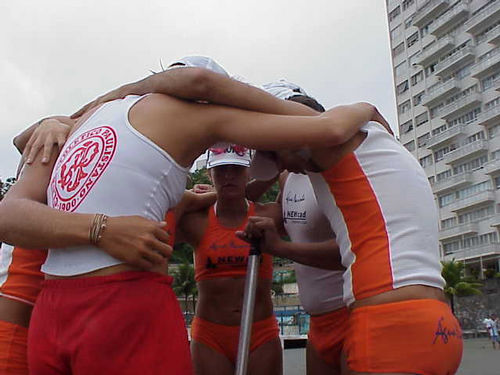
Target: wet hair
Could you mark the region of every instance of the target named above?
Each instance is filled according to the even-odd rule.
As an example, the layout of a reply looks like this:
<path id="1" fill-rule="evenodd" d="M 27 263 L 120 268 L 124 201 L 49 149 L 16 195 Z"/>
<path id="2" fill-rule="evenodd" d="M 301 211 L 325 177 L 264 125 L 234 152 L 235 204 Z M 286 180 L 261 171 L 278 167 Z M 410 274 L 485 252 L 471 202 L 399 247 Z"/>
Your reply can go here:
<path id="1" fill-rule="evenodd" d="M 319 112 L 325 112 L 325 108 L 317 101 L 314 98 L 300 94 L 298 94 L 286 99 L 288 100 L 296 102 L 307 106 Z"/>

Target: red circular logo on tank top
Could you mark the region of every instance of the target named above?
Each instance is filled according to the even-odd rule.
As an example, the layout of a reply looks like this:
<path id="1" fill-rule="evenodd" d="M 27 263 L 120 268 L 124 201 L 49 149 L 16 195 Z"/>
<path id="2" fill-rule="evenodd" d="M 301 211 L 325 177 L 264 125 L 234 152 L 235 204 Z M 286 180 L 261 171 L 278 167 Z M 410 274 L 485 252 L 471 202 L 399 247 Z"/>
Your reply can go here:
<path id="1" fill-rule="evenodd" d="M 70 212 L 75 210 L 85 198 L 102 175 L 110 163 L 116 150 L 117 138 L 115 131 L 111 127 L 103 126 L 85 132 L 81 134 L 76 138 L 64 149 L 55 166 L 51 181 L 51 189 L 52 207 L 61 210 Z"/>

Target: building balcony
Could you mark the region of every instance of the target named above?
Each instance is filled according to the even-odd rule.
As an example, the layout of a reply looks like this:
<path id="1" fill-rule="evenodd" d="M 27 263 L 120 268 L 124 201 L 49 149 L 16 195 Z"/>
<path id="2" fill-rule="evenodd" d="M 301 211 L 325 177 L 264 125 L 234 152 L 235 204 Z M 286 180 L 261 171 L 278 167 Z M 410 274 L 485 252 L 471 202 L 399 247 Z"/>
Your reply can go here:
<path id="1" fill-rule="evenodd" d="M 442 35 L 452 26 L 466 20 L 469 13 L 469 9 L 468 4 L 462 3 L 450 10 L 446 12 L 438 18 L 430 25 L 429 30 L 430 33 L 438 37 Z"/>
<path id="2" fill-rule="evenodd" d="M 435 75 L 444 76 L 451 73 L 459 67 L 474 60 L 474 49 L 470 46 L 462 49 L 456 52 L 444 60 L 435 65 Z"/>
<path id="3" fill-rule="evenodd" d="M 492 73 L 500 68 L 500 48 L 495 48 L 492 52 L 490 56 L 475 64 L 471 69 L 471 73 L 472 77 L 476 78 L 480 78 Z"/>
<path id="4" fill-rule="evenodd" d="M 498 160 L 493 160 L 483 165 L 484 170 L 486 174 L 490 175 L 500 172 L 500 159 L 496 159 Z"/>
<path id="5" fill-rule="evenodd" d="M 488 141 L 484 140 L 477 140 L 466 145 L 462 146 L 451 152 L 446 154 L 443 159 L 446 164 L 451 164 L 456 162 L 462 159 L 488 150 Z"/>
<path id="6" fill-rule="evenodd" d="M 438 14 L 444 11 L 449 5 L 449 0 L 430 0 L 417 10 L 413 17 L 412 23 L 414 26 L 421 27 L 426 25 L 430 21 L 435 18 Z"/>
<path id="7" fill-rule="evenodd" d="M 499 19 L 500 15 L 500 2 L 496 1 L 483 9 L 478 13 L 472 16 L 465 24 L 465 28 L 468 33 L 475 35 L 479 33 L 480 31 L 493 24 Z"/>
<path id="8" fill-rule="evenodd" d="M 449 261 L 453 259 L 460 261 L 475 258 L 494 255 L 500 255 L 500 243 L 492 243 L 490 244 L 471 248 L 456 250 L 458 251 L 448 254 L 446 254 L 443 258 L 444 261 Z"/>
<path id="9" fill-rule="evenodd" d="M 466 198 L 460 199 L 454 202 L 447 206 L 452 212 L 456 212 L 486 203 L 495 201 L 495 192 L 492 190 L 487 190 L 475 194 Z"/>
<path id="10" fill-rule="evenodd" d="M 500 214 L 498 213 L 490 219 L 490 226 L 493 227 L 499 227 L 500 225 Z"/>
<path id="11" fill-rule="evenodd" d="M 431 137 L 427 142 L 427 148 L 432 149 L 439 147 L 444 143 L 451 140 L 457 136 L 465 133 L 465 125 L 458 125 L 460 126 L 455 126 L 444 131 L 436 135 Z"/>
<path id="12" fill-rule="evenodd" d="M 496 105 L 496 106 L 484 112 L 483 112 L 479 115 L 477 120 L 479 125 L 486 126 L 492 125 L 497 122 L 500 121 L 500 105 Z"/>
<path id="13" fill-rule="evenodd" d="M 435 103 L 448 96 L 461 90 L 461 86 L 459 78 L 454 78 L 449 80 L 444 83 L 436 85 L 430 88 L 427 94 L 422 97 L 422 105 L 427 106 L 431 104 Z"/>
<path id="14" fill-rule="evenodd" d="M 473 179 L 471 172 L 466 172 L 456 175 L 452 176 L 448 178 L 435 183 L 432 186 L 433 193 L 436 194 L 444 192 L 448 190 L 459 188 L 472 183 Z"/>
<path id="15" fill-rule="evenodd" d="M 452 36 L 448 36 L 439 40 L 428 48 L 424 50 L 417 56 L 416 63 L 420 65 L 426 65 L 439 58 L 439 56 L 443 54 L 452 50 L 455 45 L 455 40 Z"/>
<path id="16" fill-rule="evenodd" d="M 487 33 L 486 39 L 487 43 L 495 45 L 497 45 L 497 47 L 500 43 L 500 24 L 493 29 Z"/>
<path id="17" fill-rule="evenodd" d="M 443 107 L 439 111 L 438 116 L 444 119 L 447 119 L 456 115 L 461 112 L 465 112 L 470 109 L 480 104 L 482 99 L 481 93 L 473 93 L 455 101 Z"/>
<path id="18" fill-rule="evenodd" d="M 478 233 L 478 223 L 468 223 L 466 224 L 461 224 L 442 230 L 440 230 L 439 235 L 439 240 L 444 240 L 469 234 L 473 234 Z"/>

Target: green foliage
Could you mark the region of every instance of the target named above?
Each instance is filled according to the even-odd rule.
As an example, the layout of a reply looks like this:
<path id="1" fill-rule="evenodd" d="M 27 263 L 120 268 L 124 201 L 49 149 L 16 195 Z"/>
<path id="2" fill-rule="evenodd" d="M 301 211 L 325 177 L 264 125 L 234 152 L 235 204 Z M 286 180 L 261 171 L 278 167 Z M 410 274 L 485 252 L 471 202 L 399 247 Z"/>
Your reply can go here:
<path id="1" fill-rule="evenodd" d="M 458 262 L 453 259 L 450 261 L 442 261 L 442 275 L 446 282 L 445 288 L 445 292 L 451 300 L 454 296 L 464 296 L 481 294 L 480 288 L 482 284 L 469 277 L 470 278 L 464 277 L 464 265 L 462 262 Z"/>
<path id="2" fill-rule="evenodd" d="M 202 168 L 198 170 L 197 170 L 189 175 L 190 178 L 187 185 L 187 189 L 191 189 L 195 184 L 211 184 L 211 181 L 209 176 L 208 171 L 206 168 Z"/>
<path id="3" fill-rule="evenodd" d="M 3 181 L 0 178 L 0 202 L 10 188 L 16 181 L 17 180 L 13 177 L 10 177 Z"/>
<path id="4" fill-rule="evenodd" d="M 275 202 L 277 197 L 279 193 L 279 184 L 280 183 L 276 182 L 260 197 L 259 202 L 264 203 Z"/>
<path id="5" fill-rule="evenodd" d="M 173 264 L 179 264 L 186 263 L 193 264 L 193 252 L 194 250 L 192 246 L 187 243 L 179 243 L 174 246 L 174 250 L 171 258 L 170 261 Z"/>
<path id="6" fill-rule="evenodd" d="M 189 297 L 193 297 L 193 312 L 195 309 L 195 298 L 198 293 L 194 276 L 194 268 L 192 264 L 187 262 L 180 264 L 172 273 L 173 278 L 174 276 L 173 289 L 178 297 L 184 297 L 185 304 L 186 310 L 188 306 L 188 301 Z"/>

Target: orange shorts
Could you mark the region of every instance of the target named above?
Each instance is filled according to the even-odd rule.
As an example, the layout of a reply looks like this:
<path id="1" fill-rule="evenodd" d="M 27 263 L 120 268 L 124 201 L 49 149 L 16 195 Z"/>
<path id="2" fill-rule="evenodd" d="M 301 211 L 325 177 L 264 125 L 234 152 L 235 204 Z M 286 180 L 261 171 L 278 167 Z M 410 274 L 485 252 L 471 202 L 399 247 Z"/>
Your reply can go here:
<path id="1" fill-rule="evenodd" d="M 0 374 L 5 375 L 28 375 L 27 354 L 27 339 L 28 329 L 18 325 L 0 320 Z"/>
<path id="2" fill-rule="evenodd" d="M 192 340 L 201 343 L 222 354 L 235 364 L 237 356 L 240 326 L 228 326 L 214 323 L 195 317 L 192 322 L 191 333 Z M 252 328 L 252 333 L 250 345 L 250 353 L 260 346 L 276 338 L 279 338 L 279 330 L 277 320 L 273 314 L 269 318 L 253 323 Z"/>
<path id="3" fill-rule="evenodd" d="M 308 336 L 308 340 L 315 350 L 321 359 L 330 365 L 339 368 L 340 366 L 340 359 L 344 341 L 347 332 L 348 324 L 349 310 L 345 307 L 322 315 L 310 317 L 310 328 Z"/>
<path id="4" fill-rule="evenodd" d="M 415 373 L 423 375 L 450 375 L 455 373 L 460 365 L 463 347 L 461 327 L 447 304 L 436 300 L 424 299 L 422 300 L 412 300 L 358 308 L 351 311 L 347 335 L 344 346 L 349 368 L 354 371 L 361 372 L 389 373 L 393 372 L 406 373 Z"/>

